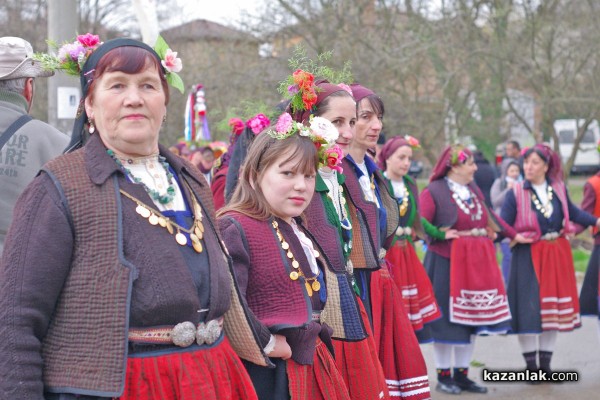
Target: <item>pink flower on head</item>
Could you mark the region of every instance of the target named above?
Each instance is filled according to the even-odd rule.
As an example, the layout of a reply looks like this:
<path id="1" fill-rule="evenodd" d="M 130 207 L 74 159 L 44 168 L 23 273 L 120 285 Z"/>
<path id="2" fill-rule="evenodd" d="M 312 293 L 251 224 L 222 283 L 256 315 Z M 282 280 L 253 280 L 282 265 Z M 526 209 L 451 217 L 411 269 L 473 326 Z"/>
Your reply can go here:
<path id="1" fill-rule="evenodd" d="M 287 90 L 290 95 L 294 95 L 294 94 L 298 93 L 299 89 L 298 85 L 289 85 Z"/>
<path id="2" fill-rule="evenodd" d="M 231 127 L 232 129 L 232 133 L 239 135 L 244 131 L 245 125 L 243 121 L 239 118 L 231 118 L 228 123 Z"/>
<path id="3" fill-rule="evenodd" d="M 164 68 L 169 72 L 174 72 L 176 73 L 182 71 L 182 62 L 180 58 L 177 58 L 177 52 L 173 52 L 171 49 L 167 49 L 164 60 L 161 61 Z"/>
<path id="4" fill-rule="evenodd" d="M 418 139 L 414 138 L 414 137 L 409 135 L 405 135 L 405 139 L 411 148 L 418 148 L 420 147 L 420 143 Z"/>
<path id="5" fill-rule="evenodd" d="M 85 54 L 85 50 L 81 44 L 77 41 L 73 43 L 68 43 L 64 45 L 59 49 L 58 54 L 58 58 L 61 63 L 67 62 L 69 61 L 73 61 L 77 62 L 80 54 Z"/>
<path id="6" fill-rule="evenodd" d="M 86 47 L 93 47 L 97 46 L 100 42 L 99 36 L 98 35 L 94 35 L 90 33 L 86 33 L 85 35 L 78 35 L 77 37 L 77 41 Z"/>
<path id="7" fill-rule="evenodd" d="M 458 160 L 460 163 L 464 163 L 466 162 L 468 158 L 467 154 L 463 151 L 461 150 L 458 155 Z"/>
<path id="8" fill-rule="evenodd" d="M 281 114 L 277 121 L 275 128 L 276 128 L 276 132 L 281 133 L 287 132 L 291 129 L 293 124 L 293 120 L 290 114 L 288 113 L 284 113 L 282 114 Z"/>
<path id="9" fill-rule="evenodd" d="M 325 151 L 326 162 L 326 166 L 333 170 L 337 171 L 341 174 L 343 171 L 341 164 L 343 156 L 343 152 L 339 146 L 336 144 L 331 147 Z"/>
<path id="10" fill-rule="evenodd" d="M 250 119 L 246 122 L 249 127 L 250 127 L 254 134 L 259 134 L 262 130 L 270 125 L 270 121 L 268 117 L 264 114 L 260 113 Z"/>
<path id="11" fill-rule="evenodd" d="M 343 83 L 340 83 L 336 85 L 338 86 L 347 92 L 351 95 L 353 95 L 352 90 L 347 84 Z"/>

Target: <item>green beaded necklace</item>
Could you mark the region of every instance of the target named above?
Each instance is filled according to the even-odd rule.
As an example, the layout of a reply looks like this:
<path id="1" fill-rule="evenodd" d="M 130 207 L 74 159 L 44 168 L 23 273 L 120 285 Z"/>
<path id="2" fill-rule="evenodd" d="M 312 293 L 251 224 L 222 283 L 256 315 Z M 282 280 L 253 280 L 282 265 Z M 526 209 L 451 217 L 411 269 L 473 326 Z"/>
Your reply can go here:
<path id="1" fill-rule="evenodd" d="M 175 196 L 176 191 L 173 182 L 173 175 L 170 171 L 168 164 L 165 157 L 158 155 L 158 161 L 165 169 L 169 185 L 164 195 L 162 195 L 157 191 L 148 187 L 140 178 L 134 176 L 130 170 L 124 166 L 118 158 L 113 150 L 107 148 L 107 152 L 120 168 L 124 171 L 126 176 L 136 183 L 141 184 L 152 199 L 164 205 L 171 203 Z"/>

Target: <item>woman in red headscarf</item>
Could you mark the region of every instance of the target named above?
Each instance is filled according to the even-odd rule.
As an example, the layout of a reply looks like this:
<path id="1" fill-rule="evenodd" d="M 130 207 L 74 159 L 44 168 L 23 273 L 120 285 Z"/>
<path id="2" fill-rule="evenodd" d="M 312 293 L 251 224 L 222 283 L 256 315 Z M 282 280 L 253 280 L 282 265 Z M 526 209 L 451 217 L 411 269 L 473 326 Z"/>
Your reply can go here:
<path id="1" fill-rule="evenodd" d="M 487 209 L 482 193 L 472 179 L 477 168 L 471 151 L 459 145 L 452 145 L 443 151 L 435 167 L 429 183 L 420 196 L 421 216 L 441 230 L 456 229 L 457 238 L 432 239 L 424 263 L 433 286 L 443 317 L 426 326 L 423 331 L 424 335 L 430 335 L 434 343 L 434 355 L 438 377 L 437 391 L 455 395 L 463 391 L 487 394 L 487 389 L 468 378 L 468 371 L 474 348 L 474 335 L 506 333 L 510 327 L 509 323 L 511 316 L 493 242 L 499 231 L 520 242 L 524 239 Z M 452 351 L 454 354 L 454 369 L 451 373 Z"/>
<path id="2" fill-rule="evenodd" d="M 388 188 L 397 200 L 400 218 L 393 243 L 386 255 L 391 275 L 401 293 L 408 316 L 415 331 L 422 329 L 424 325 L 441 317 L 441 313 L 437 304 L 433 290 L 424 268 L 415 251 L 413 241 L 417 237 L 425 238 L 418 206 L 418 189 L 416 183 L 408 174 L 414 148 L 420 147 L 418 140 L 410 136 L 395 136 L 386 142 L 379 153 L 378 165 L 381 169 L 388 183 Z M 445 232 L 437 231 L 443 239 L 447 236 Z"/>
<path id="3" fill-rule="evenodd" d="M 500 215 L 518 232 L 532 240 L 532 244 L 519 244 L 513 247 L 508 289 L 509 302 L 513 318 L 511 332 L 518 334 L 522 352 L 529 370 L 551 372 L 550 365 L 558 331 L 570 331 L 581 326 L 578 297 L 571 248 L 566 236 L 575 232 L 572 222 L 585 226 L 600 226 L 600 219 L 572 205 L 563 181 L 559 156 L 546 145 L 537 144 L 523 152 L 525 180 L 514 187 L 506 196 Z"/>

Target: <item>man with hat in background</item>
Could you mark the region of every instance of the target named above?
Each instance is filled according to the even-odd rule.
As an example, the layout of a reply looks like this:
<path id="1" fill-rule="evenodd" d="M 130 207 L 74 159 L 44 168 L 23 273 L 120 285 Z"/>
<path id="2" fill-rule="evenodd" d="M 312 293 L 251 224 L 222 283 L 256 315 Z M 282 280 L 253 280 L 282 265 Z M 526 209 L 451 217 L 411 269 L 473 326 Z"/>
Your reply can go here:
<path id="1" fill-rule="evenodd" d="M 53 72 L 44 70 L 38 61 L 33 60 L 33 49 L 29 42 L 17 37 L 1 37 L 0 42 L 0 233 L 0 255 L 2 254 L 5 237 L 12 219 L 13 210 L 18 198 L 40 169 L 47 161 L 62 153 L 69 141 L 69 137 L 46 123 L 33 119 L 28 115 L 34 96 L 34 78 L 53 76 Z"/>

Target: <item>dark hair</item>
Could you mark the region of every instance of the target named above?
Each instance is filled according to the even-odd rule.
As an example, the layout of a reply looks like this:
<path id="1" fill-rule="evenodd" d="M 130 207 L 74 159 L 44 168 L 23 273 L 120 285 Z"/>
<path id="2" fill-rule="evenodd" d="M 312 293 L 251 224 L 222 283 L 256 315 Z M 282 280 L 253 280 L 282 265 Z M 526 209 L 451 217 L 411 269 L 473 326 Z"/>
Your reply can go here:
<path id="1" fill-rule="evenodd" d="M 509 144 L 516 148 L 517 150 L 521 150 L 520 143 L 515 140 L 510 140 L 506 142 L 507 146 Z"/>
<path id="2" fill-rule="evenodd" d="M 162 67 L 154 55 L 143 48 L 131 46 L 124 46 L 115 48 L 106 53 L 98 62 L 93 73 L 93 78 L 88 89 L 88 96 L 93 95 L 96 82 L 105 72 L 113 72 L 117 71 L 129 74 L 136 74 L 151 66 L 155 67 L 159 76 L 165 97 L 165 105 L 168 104 L 170 97 L 166 76 L 162 73 Z"/>
<path id="3" fill-rule="evenodd" d="M 239 175 L 238 183 L 227 206 L 219 210 L 217 215 L 221 216 L 229 211 L 237 212 L 259 220 L 266 220 L 274 215 L 273 211 L 264 196 L 262 189 L 258 183 L 264 175 L 265 170 L 272 165 L 282 156 L 292 150 L 291 157 L 284 162 L 295 161 L 293 171 L 302 171 L 306 174 L 317 174 L 319 159 L 315 145 L 309 138 L 296 134 L 284 139 L 277 139 L 270 136 L 267 132 L 271 127 L 257 135 L 250 147 Z"/>
<path id="4" fill-rule="evenodd" d="M 532 153 L 536 153 L 547 165 L 549 162 L 549 155 L 541 148 L 534 146 L 527 148 L 523 155 L 523 160 L 526 160 Z"/>
<path id="5" fill-rule="evenodd" d="M 363 100 L 367 100 L 369 103 L 372 109 L 377 116 L 379 116 L 383 117 L 385 111 L 383 102 L 380 97 L 375 94 L 371 94 L 371 95 L 366 96 L 360 100 L 357 104 L 357 115 L 360 108 L 360 104 Z"/>

